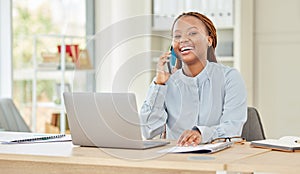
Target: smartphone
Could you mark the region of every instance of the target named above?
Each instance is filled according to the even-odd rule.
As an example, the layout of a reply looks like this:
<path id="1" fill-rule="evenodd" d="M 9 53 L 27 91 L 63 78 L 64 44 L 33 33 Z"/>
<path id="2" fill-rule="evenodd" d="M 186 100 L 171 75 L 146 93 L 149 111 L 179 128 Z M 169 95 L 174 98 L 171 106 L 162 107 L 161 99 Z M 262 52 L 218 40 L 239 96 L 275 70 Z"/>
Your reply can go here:
<path id="1" fill-rule="evenodd" d="M 176 63 L 177 56 L 172 46 L 170 46 L 171 55 L 170 60 L 167 64 L 169 73 L 172 74 L 172 70 Z"/>

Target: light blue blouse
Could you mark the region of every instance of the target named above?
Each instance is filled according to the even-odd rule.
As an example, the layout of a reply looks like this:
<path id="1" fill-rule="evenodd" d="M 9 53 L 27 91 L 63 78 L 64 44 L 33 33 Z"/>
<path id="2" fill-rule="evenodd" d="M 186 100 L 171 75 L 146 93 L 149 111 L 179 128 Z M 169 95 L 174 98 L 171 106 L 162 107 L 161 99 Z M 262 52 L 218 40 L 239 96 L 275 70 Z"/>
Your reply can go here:
<path id="1" fill-rule="evenodd" d="M 164 131 L 166 125 L 167 139 L 178 139 L 184 130 L 198 128 L 202 135 L 202 144 L 219 137 L 228 137 L 241 135 L 243 125 L 247 118 L 247 101 L 245 85 L 240 73 L 236 69 L 222 65 L 223 64 L 208 62 L 202 72 L 195 77 L 189 77 L 183 74 L 181 69 L 172 74 L 165 85 L 157 85 L 152 82 L 149 89 L 146 99 L 143 104 L 140 115 L 142 124 L 142 132 L 144 137 L 148 139 L 152 138 L 160 134 Z"/>

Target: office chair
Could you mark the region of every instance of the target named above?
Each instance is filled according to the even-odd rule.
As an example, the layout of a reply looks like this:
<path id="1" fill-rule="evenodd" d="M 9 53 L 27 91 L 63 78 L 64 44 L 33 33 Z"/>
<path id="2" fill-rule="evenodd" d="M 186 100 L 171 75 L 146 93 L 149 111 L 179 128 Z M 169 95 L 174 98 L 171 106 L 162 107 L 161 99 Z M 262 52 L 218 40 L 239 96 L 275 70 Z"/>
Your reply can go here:
<path id="1" fill-rule="evenodd" d="M 12 99 L 8 98 L 3 98 L 1 99 L 0 100 L 0 129 L 2 129 L 4 131 L 26 132 L 31 132 L 30 129 L 22 117 L 19 111 L 15 105 Z"/>
<path id="2" fill-rule="evenodd" d="M 266 139 L 265 136 L 261 120 L 258 112 L 256 108 L 252 107 L 248 107 L 247 121 L 246 122 L 243 127 L 242 133 L 242 137 L 246 138 L 247 141 L 251 141 L 258 140 Z"/>

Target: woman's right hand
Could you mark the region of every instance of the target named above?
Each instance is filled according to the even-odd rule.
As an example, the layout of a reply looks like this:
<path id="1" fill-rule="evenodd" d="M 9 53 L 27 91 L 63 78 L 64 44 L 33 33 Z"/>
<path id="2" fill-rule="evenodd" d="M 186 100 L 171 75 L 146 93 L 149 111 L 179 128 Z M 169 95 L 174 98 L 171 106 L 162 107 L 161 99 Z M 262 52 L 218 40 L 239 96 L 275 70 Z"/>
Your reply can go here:
<path id="1" fill-rule="evenodd" d="M 165 70 L 165 64 L 170 61 L 169 59 L 171 56 L 171 51 L 164 53 L 159 59 L 157 64 L 156 75 L 156 79 L 155 83 L 157 84 L 164 85 L 166 83 L 170 76 L 170 73 L 166 71 Z"/>

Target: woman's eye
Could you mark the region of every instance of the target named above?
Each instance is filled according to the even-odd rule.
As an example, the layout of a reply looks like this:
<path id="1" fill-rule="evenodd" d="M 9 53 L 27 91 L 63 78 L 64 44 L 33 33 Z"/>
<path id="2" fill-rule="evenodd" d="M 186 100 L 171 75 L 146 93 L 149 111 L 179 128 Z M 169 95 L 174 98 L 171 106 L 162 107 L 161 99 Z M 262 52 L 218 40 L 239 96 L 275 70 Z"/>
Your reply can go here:
<path id="1" fill-rule="evenodd" d="M 181 37 L 181 35 L 176 35 L 175 34 L 174 39 L 180 39 Z"/>
<path id="2" fill-rule="evenodd" d="M 196 32 L 189 32 L 189 34 L 187 35 L 192 36 L 197 34 L 197 32 Z"/>

